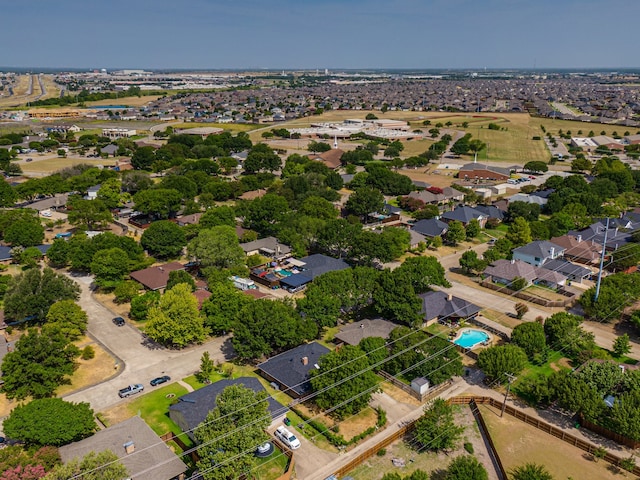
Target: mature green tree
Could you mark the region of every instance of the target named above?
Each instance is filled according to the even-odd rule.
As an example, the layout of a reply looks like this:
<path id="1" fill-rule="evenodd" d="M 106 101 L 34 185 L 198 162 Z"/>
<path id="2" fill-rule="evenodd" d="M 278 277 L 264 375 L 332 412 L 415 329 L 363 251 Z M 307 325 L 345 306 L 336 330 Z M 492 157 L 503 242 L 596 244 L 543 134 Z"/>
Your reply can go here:
<path id="1" fill-rule="evenodd" d="M 477 219 L 472 219 L 469 223 L 466 228 L 466 238 L 469 240 L 475 238 L 480 234 L 481 230 L 481 229 L 480 225 Z"/>
<path id="2" fill-rule="evenodd" d="M 203 230 L 188 244 L 187 249 L 189 256 L 194 258 L 199 262 L 202 267 L 216 266 L 222 268 L 232 268 L 244 265 L 245 256 L 243 250 L 239 245 L 239 241 L 234 229 L 225 225 Z"/>
<path id="3" fill-rule="evenodd" d="M 486 267 L 488 263 L 484 260 L 479 258 L 477 254 L 474 250 L 466 250 L 462 255 L 459 261 L 460 266 L 465 272 L 469 273 L 473 272 L 477 273 L 482 272 Z"/>
<path id="4" fill-rule="evenodd" d="M 151 146 L 144 146 L 136 149 L 131 159 L 131 163 L 135 169 L 140 170 L 150 170 L 152 165 L 156 161 L 155 152 L 155 148 Z"/>
<path id="5" fill-rule="evenodd" d="M 15 202 L 17 197 L 12 187 L 3 178 L 0 182 L 0 207 L 11 207 Z"/>
<path id="6" fill-rule="evenodd" d="M 318 329 L 313 321 L 301 318 L 292 306 L 282 301 L 256 300 L 244 306 L 237 316 L 243 321 L 236 323 L 234 329 L 233 346 L 240 359 L 255 359 L 263 356 L 280 352 L 297 346 L 307 340 L 317 337 Z"/>
<path id="7" fill-rule="evenodd" d="M 625 270 L 631 267 L 637 266 L 640 261 L 640 244 L 630 244 L 610 253 L 612 262 L 611 266 L 615 271 Z"/>
<path id="8" fill-rule="evenodd" d="M 114 292 L 115 302 L 119 304 L 130 302 L 134 298 L 139 295 L 139 292 L 142 286 L 136 281 L 132 280 L 120 281 L 115 287 Z"/>
<path id="9" fill-rule="evenodd" d="M 571 163 L 571 170 L 574 172 L 581 172 L 590 171 L 592 167 L 592 162 L 587 159 L 584 156 L 580 157 L 577 156 Z"/>
<path id="10" fill-rule="evenodd" d="M 445 235 L 446 242 L 454 246 L 458 245 L 458 244 L 466 239 L 466 231 L 464 226 L 460 221 L 455 220 L 448 224 L 448 230 Z"/>
<path id="11" fill-rule="evenodd" d="M 44 237 L 44 229 L 38 220 L 31 220 L 23 219 L 15 222 L 8 226 L 4 232 L 4 241 L 13 246 L 31 247 L 42 244 Z"/>
<path id="12" fill-rule="evenodd" d="M 317 244 L 320 250 L 341 258 L 347 257 L 351 254 L 353 240 L 361 231 L 361 226 L 352 224 L 345 219 L 328 220 L 324 228 L 318 232 Z"/>
<path id="13" fill-rule="evenodd" d="M 86 332 L 88 320 L 86 312 L 77 304 L 72 300 L 62 300 L 55 303 L 50 307 L 46 317 L 46 323 L 43 331 L 53 329 L 59 331 L 66 338 L 72 341 L 78 340 Z"/>
<path id="14" fill-rule="evenodd" d="M 382 211 L 384 204 L 384 198 L 379 189 L 368 187 L 363 187 L 358 189 L 350 195 L 345 205 L 348 212 L 361 217 L 365 217 L 370 213 Z"/>
<path id="15" fill-rule="evenodd" d="M 178 284 L 183 283 L 188 285 L 192 292 L 196 290 L 196 283 L 194 278 L 191 274 L 184 270 L 176 270 L 169 273 L 169 278 L 167 282 L 166 289 L 168 290 L 172 288 Z"/>
<path id="16" fill-rule="evenodd" d="M 102 184 L 97 194 L 97 199 L 103 202 L 107 209 L 113 209 L 122 205 L 122 183 L 120 179 L 116 177 L 105 180 Z"/>
<path id="17" fill-rule="evenodd" d="M 183 229 L 173 222 L 166 220 L 162 220 L 151 224 L 143 233 L 140 240 L 141 245 L 153 256 L 159 258 L 172 258 L 179 257 L 183 248 L 186 244 L 186 238 Z"/>
<path id="18" fill-rule="evenodd" d="M 455 425 L 453 407 L 441 398 L 437 398 L 425 408 L 424 414 L 419 418 L 415 425 L 413 432 L 414 438 L 420 448 L 424 448 L 435 451 L 446 450 L 451 450 L 455 448 L 464 431 L 464 427 Z"/>
<path id="19" fill-rule="evenodd" d="M 97 251 L 94 255 L 91 264 L 91 273 L 95 275 L 95 283 L 102 288 L 113 289 L 129 272 L 129 259 L 126 252 L 119 248 L 111 248 Z"/>
<path id="20" fill-rule="evenodd" d="M 560 347 L 565 341 L 570 332 L 580 326 L 583 320 L 582 317 L 564 312 L 557 312 L 546 319 L 544 323 L 544 330 L 549 340 L 549 344 L 556 348 Z"/>
<path id="21" fill-rule="evenodd" d="M 536 355 L 543 354 L 546 349 L 546 338 L 543 326 L 537 322 L 526 322 L 518 325 L 512 330 L 511 340 L 514 344 L 522 348 L 529 358 L 532 359 Z"/>
<path id="22" fill-rule="evenodd" d="M 135 320 L 140 321 L 147 319 L 149 311 L 152 307 L 157 306 L 160 300 L 160 293 L 157 291 L 148 291 L 141 295 L 132 298 L 131 300 L 130 317 Z"/>
<path id="23" fill-rule="evenodd" d="M 628 354 L 631 350 L 630 340 L 629 335 L 626 333 L 616 338 L 613 344 L 613 349 L 614 353 L 618 356 L 622 356 Z"/>
<path id="24" fill-rule="evenodd" d="M 539 219 L 540 211 L 540 206 L 537 204 L 529 203 L 522 201 L 515 201 L 509 203 L 508 209 L 505 218 L 505 222 L 509 223 L 514 222 L 516 218 L 521 217 L 530 222 L 534 222 Z"/>
<path id="25" fill-rule="evenodd" d="M 168 189 L 158 188 L 154 189 L 142 190 L 136 193 L 133 198 L 135 209 L 156 219 L 167 219 L 172 214 L 178 211 L 180 207 L 182 195 L 176 189 Z"/>
<path id="26" fill-rule="evenodd" d="M 495 380 L 499 382 L 505 382 L 507 379 L 506 374 L 511 374 L 516 375 L 524 369 L 527 363 L 527 356 L 523 349 L 515 345 L 503 345 L 499 346 L 494 346 L 481 351 L 478 358 L 478 365 L 490 380 Z"/>
<path id="27" fill-rule="evenodd" d="M 282 162 L 279 156 L 274 152 L 272 148 L 265 144 L 259 143 L 252 147 L 248 154 L 246 159 L 243 164 L 245 172 L 249 174 L 264 171 L 272 172 L 281 168 Z"/>
<path id="28" fill-rule="evenodd" d="M 409 281 L 414 289 L 415 292 L 419 294 L 428 291 L 432 285 L 436 285 L 446 287 L 450 287 L 451 285 L 446 278 L 444 269 L 436 257 L 430 256 L 408 257 L 397 270 L 402 274 L 406 274 Z"/>
<path id="29" fill-rule="evenodd" d="M 339 211 L 329 200 L 313 195 L 308 197 L 303 201 L 298 210 L 298 213 L 316 218 L 327 220 L 334 219 L 339 215 Z"/>
<path id="30" fill-rule="evenodd" d="M 201 446 L 198 451 L 200 459 L 197 465 L 202 472 L 205 480 L 226 480 L 240 477 L 256 467 L 256 457 L 250 452 L 270 438 L 264 431 L 272 421 L 268 411 L 267 392 L 256 392 L 241 385 L 233 385 L 226 388 L 217 396 L 215 408 L 209 412 L 205 420 L 194 432 L 196 439 Z M 211 465 L 217 465 L 213 470 Z"/>
<path id="31" fill-rule="evenodd" d="M 70 249 L 69 245 L 67 240 L 61 239 L 54 239 L 53 243 L 47 252 L 47 258 L 50 265 L 54 267 L 59 268 L 65 267 L 68 263 L 68 257 Z"/>
<path id="32" fill-rule="evenodd" d="M 541 161 L 530 161 L 524 164 L 524 170 L 534 173 L 543 173 L 548 171 L 548 166 L 545 162 Z"/>
<path id="33" fill-rule="evenodd" d="M 120 480 L 129 476 L 127 469 L 119 462 L 119 458 L 116 454 L 109 450 L 105 450 L 97 454 L 92 451 L 81 459 L 74 459 L 64 464 L 58 465 L 50 472 L 45 476 L 46 480 L 67 480 L 71 478 L 81 478 L 84 480 Z"/>
<path id="34" fill-rule="evenodd" d="M 139 171 L 124 171 L 121 178 L 123 192 L 134 194 L 141 190 L 145 190 L 149 188 L 153 185 L 153 181 L 148 173 Z"/>
<path id="35" fill-rule="evenodd" d="M 24 248 L 19 246 L 11 249 L 11 254 L 14 259 L 21 265 L 23 265 L 23 269 L 32 268 L 36 267 L 43 257 L 43 253 L 39 249 L 35 247 L 30 247 Z"/>
<path id="36" fill-rule="evenodd" d="M 27 319 L 34 320 L 43 320 L 51 305 L 60 300 L 70 299 L 77 300 L 80 292 L 79 286 L 71 279 L 46 267 L 43 271 L 36 269 L 30 269 L 13 277 L 9 283 L 4 300 L 5 318 L 9 321 L 19 321 Z"/>
<path id="37" fill-rule="evenodd" d="M 98 228 L 104 228 L 113 218 L 111 213 L 103 202 L 99 199 L 89 200 L 85 200 L 79 197 L 71 199 L 68 203 L 69 208 L 68 217 L 69 223 L 85 230 L 94 230 Z"/>
<path id="38" fill-rule="evenodd" d="M 409 274 L 403 271 L 396 270 L 392 271 L 386 270 L 382 272 L 378 280 L 378 284 L 373 295 L 374 307 L 377 312 L 388 319 L 393 319 L 399 322 L 409 325 L 416 325 L 422 322 L 421 308 L 422 304 L 415 291 L 411 283 L 411 278 Z"/>
<path id="39" fill-rule="evenodd" d="M 234 207 L 229 206 L 221 206 L 207 209 L 205 213 L 200 217 L 199 226 L 202 228 L 209 228 L 224 225 L 235 227 L 236 223 L 236 213 Z"/>
<path id="40" fill-rule="evenodd" d="M 604 361 L 602 362 L 588 362 L 582 366 L 580 370 L 575 374 L 580 380 L 585 382 L 589 386 L 597 391 L 600 396 L 603 397 L 617 390 L 618 386 L 622 384 L 625 375 L 617 362 L 611 361 Z"/>
<path id="41" fill-rule="evenodd" d="M 34 398 L 43 398 L 52 396 L 59 385 L 69 384 L 68 376 L 72 375 L 75 369 L 75 359 L 79 354 L 79 350 L 60 334 L 41 334 L 35 329 L 31 329 L 16 342 L 14 351 L 10 352 L 4 357 L 1 368 L 3 373 L 4 384 L 2 390 L 8 398 L 21 400 L 30 396 Z"/>
<path id="42" fill-rule="evenodd" d="M 248 205 L 244 214 L 244 226 L 251 229 L 266 235 L 275 233 L 278 223 L 281 222 L 290 211 L 289 205 L 286 199 L 279 195 L 268 193 L 262 197 L 255 199 Z"/>
<path id="43" fill-rule="evenodd" d="M 162 189 L 172 189 L 180 192 L 183 201 L 192 200 L 198 195 L 198 186 L 196 182 L 185 176 L 181 175 L 169 175 L 164 177 L 158 187 Z"/>
<path id="44" fill-rule="evenodd" d="M 188 285 L 181 283 L 166 291 L 160 299 L 158 306 L 152 306 L 149 310 L 147 317 L 148 321 L 145 327 L 145 333 L 154 340 L 164 345 L 181 348 L 193 343 L 200 343 L 205 340 L 207 333 L 204 327 L 202 318 L 198 309 L 198 302 Z"/>
<path id="45" fill-rule="evenodd" d="M 440 384 L 454 376 L 461 375 L 463 371 L 462 360 L 460 354 L 446 339 L 439 337 L 428 337 L 425 332 L 418 330 L 413 331 L 408 327 L 397 327 L 390 334 L 389 339 L 391 359 L 385 363 L 384 368 L 386 372 L 395 375 L 400 375 L 409 380 L 422 376 L 428 378 L 432 385 Z"/>
<path id="46" fill-rule="evenodd" d="M 242 308 L 253 301 L 252 297 L 243 293 L 229 284 L 220 282 L 212 285 L 209 288 L 212 295 L 203 302 L 201 311 L 204 317 L 204 324 L 213 334 L 218 335 L 226 334 L 232 330 L 238 315 Z"/>
<path id="47" fill-rule="evenodd" d="M 595 299 L 595 287 L 592 287 L 583 293 L 579 300 L 585 312 L 586 316 L 597 319 L 600 321 L 610 322 L 617 318 L 622 310 L 640 297 L 640 274 L 636 273 L 630 274 L 619 273 L 602 278 L 600 293 L 597 302 Z"/>
<path id="48" fill-rule="evenodd" d="M 355 414 L 367 406 L 372 394 L 376 389 L 378 382 L 378 377 L 371 371 L 368 357 L 359 347 L 347 345 L 339 350 L 331 352 L 321 357 L 319 361 L 320 370 L 311 370 L 311 386 L 315 392 L 319 392 L 315 400 L 317 405 L 324 410 L 328 409 L 339 418 L 344 418 Z"/>
<path id="49" fill-rule="evenodd" d="M 514 468 L 511 472 L 511 476 L 512 480 L 553 480 L 553 476 L 548 472 L 544 466 L 538 464 L 532 463 L 528 463 Z"/>
<path id="50" fill-rule="evenodd" d="M 359 342 L 358 346 L 367 356 L 370 364 L 374 372 L 384 369 L 384 361 L 388 355 L 389 351 L 386 345 L 386 340 L 381 337 L 366 337 Z"/>
<path id="51" fill-rule="evenodd" d="M 488 473 L 484 467 L 475 457 L 468 455 L 463 455 L 455 458 L 449 465 L 443 478 L 443 480 L 488 480 Z"/>
<path id="52" fill-rule="evenodd" d="M 522 217 L 517 217 L 509 226 L 509 228 L 505 237 L 508 240 L 512 243 L 514 247 L 524 246 L 532 241 L 531 230 L 528 222 Z"/>
<path id="53" fill-rule="evenodd" d="M 622 393 L 616 400 L 610 413 L 610 421 L 612 430 L 624 436 L 632 439 L 636 441 L 640 441 L 640 392 L 637 390 L 630 390 L 632 391 Z"/>
<path id="54" fill-rule="evenodd" d="M 42 446 L 47 445 L 60 446 L 83 439 L 93 434 L 96 429 L 96 424 L 93 417 L 93 411 L 88 403 L 75 403 L 67 402 L 59 398 L 44 398 L 30 401 L 26 404 L 19 405 L 12 410 L 10 414 L 4 421 L 3 427 L 4 431 L 10 438 L 23 441 L 28 445 Z"/>

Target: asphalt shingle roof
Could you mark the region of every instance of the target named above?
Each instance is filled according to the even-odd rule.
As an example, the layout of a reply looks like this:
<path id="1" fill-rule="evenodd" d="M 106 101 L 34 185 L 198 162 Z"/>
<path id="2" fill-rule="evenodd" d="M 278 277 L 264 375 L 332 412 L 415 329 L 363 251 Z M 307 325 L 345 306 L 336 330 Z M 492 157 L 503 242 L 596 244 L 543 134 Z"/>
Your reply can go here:
<path id="1" fill-rule="evenodd" d="M 460 318 L 468 318 L 478 313 L 482 308 L 464 299 L 452 295 L 449 301 L 449 295 L 441 291 L 432 291 L 417 295 L 422 301 L 422 307 L 421 311 L 424 315 L 425 320 L 430 320 L 434 318 L 447 318 L 451 319 Z"/>
<path id="2" fill-rule="evenodd" d="M 417 221 L 413 226 L 412 230 L 422 235 L 429 237 L 434 237 L 439 235 L 443 235 L 448 229 L 448 225 L 446 223 L 434 218 Z"/>
<path id="3" fill-rule="evenodd" d="M 446 212 L 443 214 L 441 218 L 454 221 L 456 220 L 466 224 L 470 222 L 473 219 L 478 219 L 485 216 L 483 213 L 471 207 L 465 205 L 456 208 L 452 211 Z"/>

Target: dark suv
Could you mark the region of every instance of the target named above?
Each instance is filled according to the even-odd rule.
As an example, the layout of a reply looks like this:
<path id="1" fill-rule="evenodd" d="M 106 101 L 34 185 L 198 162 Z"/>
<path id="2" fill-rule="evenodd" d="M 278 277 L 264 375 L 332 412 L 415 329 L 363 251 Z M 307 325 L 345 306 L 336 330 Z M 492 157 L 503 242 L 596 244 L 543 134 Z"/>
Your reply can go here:
<path id="1" fill-rule="evenodd" d="M 158 377 L 151 380 L 150 383 L 151 386 L 156 386 L 167 382 L 170 381 L 170 377 L 168 376 L 160 376 L 162 377 Z"/>
<path id="2" fill-rule="evenodd" d="M 125 321 L 123 317 L 114 317 L 112 321 L 116 326 L 120 327 L 125 325 Z"/>

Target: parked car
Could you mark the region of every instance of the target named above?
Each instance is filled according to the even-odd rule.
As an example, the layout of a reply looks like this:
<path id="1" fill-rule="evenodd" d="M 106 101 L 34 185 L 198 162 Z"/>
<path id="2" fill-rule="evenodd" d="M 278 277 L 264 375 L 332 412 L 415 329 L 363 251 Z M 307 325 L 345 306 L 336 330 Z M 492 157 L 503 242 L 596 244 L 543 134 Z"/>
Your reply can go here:
<path id="1" fill-rule="evenodd" d="M 151 380 L 150 383 L 151 386 L 156 386 L 167 382 L 171 380 L 171 378 L 170 377 L 165 375 L 166 376 L 157 377 Z"/>
<path id="2" fill-rule="evenodd" d="M 120 398 L 124 398 L 135 394 L 143 391 L 145 387 L 141 384 L 134 384 L 119 390 L 118 394 Z"/>
<path id="3" fill-rule="evenodd" d="M 293 434 L 287 429 L 283 426 L 279 426 L 275 432 L 275 436 L 285 444 L 289 448 L 293 450 L 297 449 L 301 446 L 300 442 L 294 434 Z"/>
<path id="4" fill-rule="evenodd" d="M 120 327 L 125 325 L 125 321 L 123 317 L 114 317 L 112 321 L 116 326 Z"/>
<path id="5" fill-rule="evenodd" d="M 26 162 L 30 162 L 34 160 L 32 158 L 28 158 L 27 157 Z"/>

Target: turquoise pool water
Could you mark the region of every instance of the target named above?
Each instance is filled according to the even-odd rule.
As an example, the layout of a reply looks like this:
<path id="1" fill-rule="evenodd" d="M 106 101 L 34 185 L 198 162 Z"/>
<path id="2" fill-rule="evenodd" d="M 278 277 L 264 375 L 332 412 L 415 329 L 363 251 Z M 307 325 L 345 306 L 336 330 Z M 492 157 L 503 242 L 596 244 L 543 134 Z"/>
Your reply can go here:
<path id="1" fill-rule="evenodd" d="M 455 344 L 460 346 L 464 348 L 472 348 L 481 343 L 490 339 L 489 335 L 485 332 L 480 330 L 472 329 L 465 329 L 454 341 Z"/>

